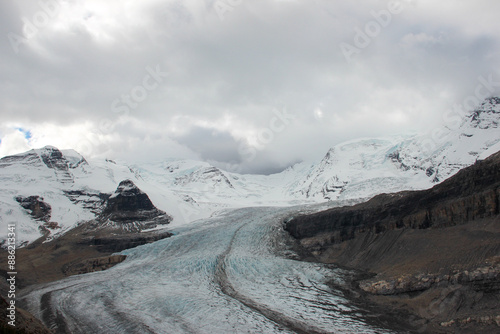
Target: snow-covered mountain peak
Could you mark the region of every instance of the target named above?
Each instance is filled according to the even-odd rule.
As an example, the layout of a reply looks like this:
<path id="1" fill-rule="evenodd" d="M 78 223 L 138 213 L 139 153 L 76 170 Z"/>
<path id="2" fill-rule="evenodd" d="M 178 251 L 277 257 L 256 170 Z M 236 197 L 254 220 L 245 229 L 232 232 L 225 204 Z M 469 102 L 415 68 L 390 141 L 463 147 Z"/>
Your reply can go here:
<path id="1" fill-rule="evenodd" d="M 46 146 L 39 149 L 33 149 L 29 151 L 11 156 L 7 156 L 1 159 L 0 160 L 0 168 L 12 166 L 38 167 L 44 167 L 60 171 L 68 171 L 68 169 L 73 169 L 83 164 L 88 164 L 84 157 L 75 151 L 73 150 L 66 150 L 62 151 L 55 147 L 51 146 Z"/>
<path id="2" fill-rule="evenodd" d="M 500 97 L 492 97 L 485 100 L 479 107 L 474 110 L 470 116 L 468 116 L 470 125 L 475 128 L 486 129 L 493 128 L 497 128 L 500 121 Z"/>
<path id="3" fill-rule="evenodd" d="M 226 174 L 216 167 L 211 166 L 209 167 L 203 167 L 183 176 L 176 178 L 176 183 L 179 185 L 186 185 L 194 183 L 207 183 L 207 182 L 213 186 L 228 188 L 234 188 L 234 187 Z"/>
<path id="4" fill-rule="evenodd" d="M 152 202 L 147 194 L 136 186 L 132 180 L 129 179 L 121 181 L 116 190 L 105 202 L 103 206 L 102 214 L 97 218 L 96 222 L 101 222 L 101 227 L 107 227 L 116 228 L 128 231 L 140 232 L 145 229 L 157 228 L 160 225 L 164 225 L 169 224 L 172 219 L 166 212 L 158 209 Z"/>
<path id="5" fill-rule="evenodd" d="M 378 138 L 365 138 L 341 143 L 330 149 L 321 161 L 315 167 L 310 170 L 308 174 L 295 184 L 294 190 L 291 191 L 295 194 L 301 194 L 308 198 L 324 199 L 333 200 L 345 197 L 350 199 L 353 194 L 349 194 L 350 185 L 354 185 L 367 180 L 392 177 L 396 171 L 388 158 L 389 153 L 395 150 L 402 139 L 401 135 L 392 137 Z M 374 190 L 367 186 L 361 197 L 370 196 Z"/>
<path id="6" fill-rule="evenodd" d="M 334 148 L 330 148 L 322 160 L 323 163 L 331 163 L 335 157 L 335 146 Z"/>
<path id="7" fill-rule="evenodd" d="M 143 192 L 134 184 L 132 180 L 128 179 L 127 180 L 121 181 L 118 186 L 116 190 L 112 196 L 111 195 L 110 199 L 113 198 L 120 196 L 124 196 L 125 197 L 130 196 L 134 196 L 138 194 L 143 194 Z"/>
<path id="8" fill-rule="evenodd" d="M 63 156 L 68 163 L 68 167 L 72 169 L 76 168 L 82 165 L 88 165 L 87 161 L 81 154 L 76 151 L 72 149 L 69 149 L 65 150 L 61 150 L 61 152 Z"/>
<path id="9" fill-rule="evenodd" d="M 51 145 L 47 145 L 41 148 L 35 149 L 33 150 L 42 155 L 44 152 L 48 152 L 50 154 L 52 152 L 60 152 L 60 150 L 56 147 Z"/>
<path id="10" fill-rule="evenodd" d="M 13 166 L 20 166 L 18 165 L 27 166 L 39 167 L 43 166 L 43 164 L 39 154 L 37 154 L 35 150 L 30 150 L 30 151 L 14 155 L 4 157 L 0 159 L 0 168 L 7 168 Z"/>
<path id="11" fill-rule="evenodd" d="M 424 189 L 453 175 L 461 169 L 472 164 L 478 159 L 485 156 L 485 152 L 495 153 L 500 147 L 500 138 L 497 125 L 500 121 L 500 98 L 493 97 L 487 99 L 477 108 L 461 119 L 461 125 L 456 129 L 445 127 L 424 135 L 390 136 L 379 138 L 366 138 L 353 140 L 339 144 L 329 150 L 323 159 L 290 187 L 292 194 L 314 199 L 326 199 L 330 200 L 365 197 L 370 197 L 382 192 L 391 192 L 404 189 Z"/>

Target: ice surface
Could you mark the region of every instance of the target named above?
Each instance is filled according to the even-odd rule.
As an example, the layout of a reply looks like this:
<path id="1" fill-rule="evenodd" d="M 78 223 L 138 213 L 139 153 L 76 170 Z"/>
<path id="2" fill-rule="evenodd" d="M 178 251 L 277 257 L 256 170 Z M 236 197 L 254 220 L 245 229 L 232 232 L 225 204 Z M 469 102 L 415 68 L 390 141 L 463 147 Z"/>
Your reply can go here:
<path id="1" fill-rule="evenodd" d="M 288 259 L 282 255 L 286 248 L 282 241 L 285 233 L 281 227 L 284 217 L 292 214 L 291 209 L 275 208 L 248 208 L 227 212 L 218 217 L 197 222 L 188 226 L 174 229 L 175 236 L 123 252 L 128 256 L 126 261 L 106 271 L 77 276 L 35 288 L 20 298 L 30 311 L 59 333 L 288 333 L 299 330 L 311 333 L 388 333 L 366 324 L 360 310 L 350 305 L 340 292 L 333 291 L 325 282 L 333 279 L 342 280 L 342 271 L 324 265 Z"/>

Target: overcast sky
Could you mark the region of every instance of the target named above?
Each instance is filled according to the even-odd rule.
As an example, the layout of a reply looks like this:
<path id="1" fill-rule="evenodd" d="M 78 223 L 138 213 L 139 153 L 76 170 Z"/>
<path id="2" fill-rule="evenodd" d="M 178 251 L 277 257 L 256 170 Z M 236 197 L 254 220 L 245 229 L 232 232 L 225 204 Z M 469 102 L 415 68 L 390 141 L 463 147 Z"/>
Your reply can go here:
<path id="1" fill-rule="evenodd" d="M 455 104 L 461 104 L 474 94 L 482 79 L 500 83 L 500 0 L 459 1 L 403 0 L 396 2 L 377 0 L 343 1 L 319 0 L 6 0 L 0 2 L 0 157 L 47 145 L 75 149 L 88 157 L 106 157 L 134 162 L 144 160 L 152 161 L 169 158 L 185 158 L 205 160 L 227 169 L 248 173 L 275 173 L 300 160 L 320 160 L 329 148 L 340 142 L 356 138 L 422 132 L 443 123 L 443 114 Z M 497 91 L 500 84 L 489 84 Z"/>

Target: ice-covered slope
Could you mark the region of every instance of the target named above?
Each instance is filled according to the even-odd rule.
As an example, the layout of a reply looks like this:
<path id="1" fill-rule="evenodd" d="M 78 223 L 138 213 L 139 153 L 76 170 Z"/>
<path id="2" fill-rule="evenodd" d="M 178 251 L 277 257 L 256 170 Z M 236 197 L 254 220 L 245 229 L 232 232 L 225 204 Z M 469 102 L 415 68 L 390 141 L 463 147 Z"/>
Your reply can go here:
<path id="1" fill-rule="evenodd" d="M 101 213 L 105 202 L 121 182 L 129 179 L 147 194 L 156 207 L 174 218 L 169 227 L 185 224 L 201 218 L 205 218 L 225 209 L 255 205 L 268 205 L 275 202 L 269 197 L 278 198 L 278 204 L 287 205 L 286 197 L 273 195 L 271 190 L 281 189 L 281 176 L 266 176 L 238 175 L 223 171 L 204 162 L 184 160 L 130 165 L 126 163 L 109 160 L 87 160 L 74 150 L 62 150 L 48 146 L 41 149 L 37 149 L 0 159 L 0 224 L 5 227 L 0 232 L 0 240 L 6 240 L 7 224 L 16 224 L 18 244 L 25 244 L 33 241 L 45 234 L 49 239 L 67 231 L 81 223 L 95 218 Z M 42 216 L 38 211 L 40 206 L 47 207 L 47 212 Z"/>
<path id="2" fill-rule="evenodd" d="M 375 139 L 363 139 L 340 144 L 329 150 L 321 162 L 317 165 L 304 177 L 298 180 L 290 186 L 289 191 L 296 196 L 303 196 L 307 198 L 334 200 L 344 198 L 353 198 L 368 197 L 380 192 L 392 192 L 407 188 L 418 187 L 424 185 L 427 180 L 417 175 L 401 172 L 393 163 L 387 154 L 401 142 L 402 138 L 392 137 Z"/>
<path id="3" fill-rule="evenodd" d="M 469 115 L 463 118 L 456 128 L 451 124 L 440 131 L 436 131 L 430 136 L 418 136 L 412 140 L 402 142 L 391 154 L 396 165 L 403 170 L 410 170 L 420 173 L 424 172 L 434 183 L 439 182 L 453 175 L 461 169 L 472 164 L 478 159 L 483 159 L 499 150 L 500 134 L 498 126 L 500 122 L 500 98 L 493 97 L 486 100 Z M 483 152 L 491 152 L 486 154 Z"/>
<path id="4" fill-rule="evenodd" d="M 56 233 L 72 226 L 72 223 L 66 225 L 66 222 L 74 222 L 91 219 L 93 215 L 90 211 L 74 205 L 69 197 L 65 196 L 64 191 L 72 188 L 75 184 L 73 172 L 84 174 L 88 166 L 86 161 L 74 151 L 68 152 L 68 160 L 63 156 L 62 152 L 52 147 L 46 147 L 42 149 L 32 150 L 25 153 L 7 157 L 0 160 L 0 217 L 3 226 L 9 224 L 16 224 L 18 241 L 31 241 L 39 237 L 41 232 L 49 229 Z M 39 196 L 39 200 L 50 205 L 50 216 L 38 220 L 29 215 L 27 210 L 20 206 L 16 198 L 28 198 L 32 196 Z M 2 228 L 0 234 L 3 238 L 7 228 Z M 57 222 L 57 225 L 52 224 L 52 229 L 48 226 L 50 222 Z"/>
<path id="5" fill-rule="evenodd" d="M 484 101 L 481 106 L 460 121 L 459 126 L 443 128 L 426 135 L 417 135 L 405 137 L 398 136 L 370 139 L 362 139 L 339 144 L 330 150 L 319 164 L 312 167 L 309 173 L 290 185 L 288 189 L 292 194 L 308 198 L 333 200 L 366 197 L 371 197 L 377 194 L 393 192 L 405 189 L 425 189 L 452 176 L 461 169 L 472 164 L 478 159 L 483 159 L 499 150 L 500 136 L 498 125 L 500 121 L 500 98 L 491 98 Z"/>
<path id="6" fill-rule="evenodd" d="M 282 206 L 335 200 L 369 198 L 378 194 L 413 189 L 425 189 L 453 175 L 459 170 L 500 150 L 500 137 L 498 127 L 500 120 L 500 98 L 491 98 L 484 101 L 482 105 L 452 126 L 442 128 L 438 134 L 359 139 L 334 146 L 319 163 L 299 163 L 278 174 L 270 175 L 241 175 L 224 171 L 204 162 L 188 160 L 173 160 L 151 163 L 130 164 L 108 160 L 87 160 L 75 151 L 47 147 L 0 159 L 0 224 L 5 227 L 0 231 L 0 240 L 5 240 L 8 223 L 17 223 L 18 242 L 32 242 L 45 233 L 54 236 L 71 228 L 80 222 L 95 218 L 101 209 L 104 196 L 113 193 L 121 181 L 129 179 L 148 195 L 155 206 L 173 217 L 171 225 L 176 226 L 207 217 L 228 208 L 275 205 Z M 50 212 L 30 214 L 33 210 L 24 208 L 21 204 L 37 211 L 40 206 L 50 206 Z"/>
<path id="7" fill-rule="evenodd" d="M 140 186 L 151 188 L 150 184 L 145 184 L 131 169 L 124 165 L 119 165 L 111 161 L 104 161 L 89 163 L 80 155 L 72 150 L 61 150 L 48 146 L 41 149 L 35 149 L 21 154 L 0 158 L 0 222 L 3 227 L 0 233 L 0 240 L 5 240 L 7 229 L 7 224 L 15 224 L 18 245 L 34 241 L 43 234 L 51 238 L 74 227 L 79 223 L 93 219 L 101 210 L 107 194 L 112 194 L 120 182 L 127 179 L 132 179 Z M 175 196 L 162 190 L 160 196 L 156 195 L 156 200 L 161 202 L 163 210 L 175 207 Z M 43 216 L 38 213 L 41 205 L 46 209 Z"/>

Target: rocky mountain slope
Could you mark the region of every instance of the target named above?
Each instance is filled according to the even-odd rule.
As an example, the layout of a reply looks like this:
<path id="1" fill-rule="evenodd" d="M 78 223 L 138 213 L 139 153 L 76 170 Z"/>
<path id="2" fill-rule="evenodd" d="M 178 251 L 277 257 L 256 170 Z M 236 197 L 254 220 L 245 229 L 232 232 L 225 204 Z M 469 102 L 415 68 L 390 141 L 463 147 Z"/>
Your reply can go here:
<path id="1" fill-rule="evenodd" d="M 492 156 L 460 171 L 454 176 L 428 190 L 379 195 L 367 202 L 350 207 L 336 208 L 315 214 L 295 217 L 286 222 L 285 229 L 321 262 L 334 263 L 378 274 L 360 283 L 361 289 L 373 295 L 372 299 L 380 303 L 402 305 L 422 319 L 422 326 L 428 326 L 434 330 L 466 331 L 481 326 L 497 331 L 500 320 L 498 305 L 500 292 L 500 151 Z M 380 296 L 398 296 L 397 299 Z"/>
<path id="2" fill-rule="evenodd" d="M 37 319 L 32 315 L 26 311 L 16 306 L 16 314 L 15 327 L 8 324 L 9 319 L 7 314 L 9 314 L 7 309 L 9 305 L 5 299 L 0 296 L 0 333 L 5 334 L 14 334 L 18 333 L 27 334 L 52 334 L 53 332 L 47 328 Z"/>

